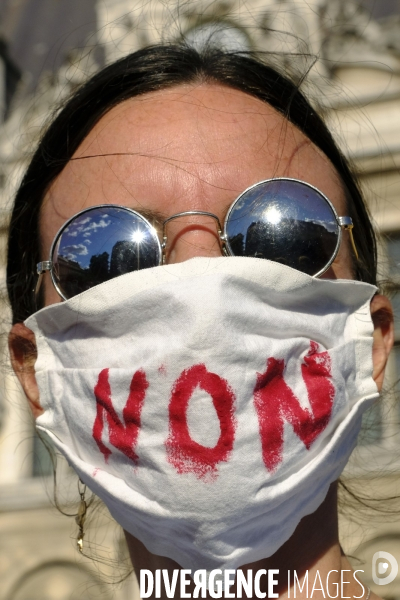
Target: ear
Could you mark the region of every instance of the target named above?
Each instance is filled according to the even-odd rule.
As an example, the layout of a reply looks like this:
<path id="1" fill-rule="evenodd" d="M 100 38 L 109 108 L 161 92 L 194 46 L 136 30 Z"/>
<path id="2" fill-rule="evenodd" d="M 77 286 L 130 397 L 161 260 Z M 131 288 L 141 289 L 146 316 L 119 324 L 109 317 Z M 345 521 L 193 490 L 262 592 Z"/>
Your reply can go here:
<path id="1" fill-rule="evenodd" d="M 17 323 L 12 328 L 9 335 L 9 346 L 11 362 L 14 371 L 24 391 L 30 405 L 33 414 L 35 418 L 44 412 L 39 401 L 39 392 L 35 376 L 34 366 L 37 356 L 37 351 L 34 333 L 22 323 Z"/>
<path id="2" fill-rule="evenodd" d="M 394 343 L 394 335 L 393 312 L 389 299 L 385 296 L 377 294 L 373 298 L 370 305 L 371 311 L 371 315 L 374 326 L 373 341 L 373 377 L 380 393 L 382 388 L 387 360 Z"/>

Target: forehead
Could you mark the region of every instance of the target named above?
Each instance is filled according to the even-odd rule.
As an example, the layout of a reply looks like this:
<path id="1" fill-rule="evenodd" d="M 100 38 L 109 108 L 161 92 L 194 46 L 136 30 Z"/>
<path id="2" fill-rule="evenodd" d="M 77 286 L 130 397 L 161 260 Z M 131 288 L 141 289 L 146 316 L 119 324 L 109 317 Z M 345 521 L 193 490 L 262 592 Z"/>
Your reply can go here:
<path id="1" fill-rule="evenodd" d="M 153 211 L 166 216 L 186 210 L 205 210 L 215 213 L 222 219 L 229 204 L 247 187 L 263 179 L 286 176 L 303 180 L 317 187 L 328 196 L 340 214 L 344 214 L 344 199 L 339 179 L 332 165 L 322 152 L 311 143 L 308 138 L 269 105 L 243 92 L 218 85 L 203 84 L 195 86 L 182 86 L 145 95 L 125 101 L 112 109 L 93 128 L 47 193 L 41 215 L 43 250 L 48 253 L 54 235 L 67 219 L 84 208 L 105 203 L 124 205 L 143 211 Z"/>

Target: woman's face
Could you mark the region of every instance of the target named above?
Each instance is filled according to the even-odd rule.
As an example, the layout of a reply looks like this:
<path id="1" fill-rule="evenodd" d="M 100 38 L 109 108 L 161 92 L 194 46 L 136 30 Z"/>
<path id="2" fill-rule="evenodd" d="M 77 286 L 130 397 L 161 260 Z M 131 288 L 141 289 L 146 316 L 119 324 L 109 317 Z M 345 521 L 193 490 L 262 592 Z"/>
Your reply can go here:
<path id="1" fill-rule="evenodd" d="M 219 85 L 204 84 L 182 86 L 133 98 L 116 106 L 97 123 L 47 193 L 41 211 L 41 260 L 47 260 L 52 242 L 59 228 L 72 216 L 83 209 L 100 204 L 117 204 L 132 208 L 159 224 L 173 214 L 192 210 L 213 212 L 222 222 L 232 201 L 246 188 L 261 180 L 276 177 L 291 177 L 311 184 L 321 190 L 332 202 L 339 216 L 347 215 L 343 190 L 337 173 L 325 155 L 302 133 L 269 105 L 243 92 Z M 197 256 L 221 256 L 221 250 L 214 219 L 197 216 L 175 219 L 169 224 L 166 257 L 168 264 L 184 261 Z M 13 366 L 36 416 L 42 413 L 32 360 L 35 341 L 33 333 L 20 322 L 13 326 L 10 338 L 10 349 Z M 371 314 L 376 316 L 373 348 L 374 378 L 380 390 L 382 385 L 386 362 L 393 340 L 390 302 L 383 296 L 375 296 L 371 304 Z M 338 256 L 323 277 L 352 279 L 352 254 L 348 233 L 344 232 Z M 45 305 L 61 302 L 47 272 L 45 278 Z"/>
<path id="2" fill-rule="evenodd" d="M 203 84 L 196 86 L 184 86 L 149 94 L 123 102 L 103 117 L 89 134 L 47 193 L 41 213 L 42 259 L 46 261 L 55 233 L 72 215 L 88 207 L 105 203 L 127 206 L 160 223 L 167 217 L 179 212 L 192 210 L 213 212 L 223 222 L 229 206 L 242 191 L 260 180 L 283 176 L 300 179 L 317 187 L 332 201 L 339 215 L 347 215 L 342 187 L 334 168 L 325 156 L 310 140 L 270 106 L 260 100 L 236 90 L 218 85 Z M 174 263 L 184 261 L 195 256 L 221 256 L 221 251 L 214 219 L 196 216 L 177 219 L 168 226 L 167 262 Z M 337 258 L 325 276 L 332 278 L 352 278 L 349 238 L 345 232 Z M 45 303 L 49 304 L 61 301 L 46 274 Z"/>
<path id="3" fill-rule="evenodd" d="M 347 214 L 343 190 L 337 173 L 325 155 L 306 137 L 270 106 L 255 98 L 239 91 L 218 85 L 203 84 L 195 86 L 183 86 L 150 94 L 121 103 L 100 120 L 81 145 L 71 160 L 51 186 L 44 200 L 41 215 L 42 260 L 47 260 L 53 239 L 60 227 L 72 216 L 83 209 L 100 204 L 117 204 L 132 208 L 158 223 L 176 213 L 193 210 L 215 213 L 222 223 L 230 205 L 243 190 L 261 180 L 277 177 L 288 177 L 298 179 L 318 187 L 331 201 L 340 217 Z M 169 226 L 166 259 L 169 264 L 184 261 L 197 256 L 221 256 L 221 250 L 214 220 L 197 215 L 173 220 Z M 26 368 L 27 357 L 20 343 L 21 337 L 30 342 L 30 351 L 35 341 L 33 332 L 20 323 L 15 325 L 9 340 L 13 365 L 36 416 L 43 413 L 32 363 Z M 381 387 L 386 362 L 393 338 L 391 326 L 378 319 L 374 335 L 373 357 L 375 382 Z M 350 239 L 345 231 L 339 253 L 324 277 L 352 279 Z M 336 532 L 336 514 L 332 497 L 313 525 L 314 531 L 323 531 L 327 523 Z M 157 564 L 143 546 L 132 538 L 129 542 L 135 566 Z M 50 305 L 61 301 L 46 272 L 45 281 L 45 304 Z M 384 297 L 376 296 L 371 305 L 371 312 L 378 312 L 389 305 Z M 304 546 L 302 537 L 301 550 L 292 556 L 302 555 Z M 331 544 L 331 537 L 326 535 L 326 544 Z"/>

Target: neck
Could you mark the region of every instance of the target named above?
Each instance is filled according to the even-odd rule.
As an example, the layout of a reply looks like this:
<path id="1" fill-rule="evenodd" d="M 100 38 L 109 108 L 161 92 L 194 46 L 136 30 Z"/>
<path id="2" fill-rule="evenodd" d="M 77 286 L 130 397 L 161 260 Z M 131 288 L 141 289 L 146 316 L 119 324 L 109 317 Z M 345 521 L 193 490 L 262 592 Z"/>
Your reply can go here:
<path id="1" fill-rule="evenodd" d="M 288 541 L 273 556 L 240 567 L 246 578 L 248 569 L 252 569 L 253 581 L 257 571 L 266 570 L 267 574 L 261 576 L 259 583 L 261 594 L 266 594 L 265 598 L 278 597 L 283 600 L 288 598 L 321 600 L 330 596 L 341 598 L 366 597 L 367 590 L 363 593 L 363 589 L 354 577 L 350 564 L 342 554 L 338 538 L 337 499 L 337 485 L 332 484 L 324 501 L 314 513 L 303 518 Z M 157 569 L 161 570 L 166 569 L 169 574 L 169 581 L 172 581 L 174 569 L 181 569 L 180 565 L 168 558 L 152 554 L 136 539 L 126 532 L 127 541 L 134 569 L 139 579 L 141 569 L 151 570 L 154 576 Z M 274 578 L 277 582 L 271 590 L 279 596 L 272 596 L 268 589 L 268 582 Z M 193 597 L 194 585 L 192 581 L 185 590 Z M 167 598 L 161 575 L 161 599 Z M 181 598 L 179 578 L 174 599 Z M 232 594 L 232 598 L 236 598 L 236 581 L 229 590 Z M 262 597 L 253 589 L 252 599 Z M 274 568 L 278 573 L 267 573 Z M 155 592 L 150 598 L 156 598 Z M 243 598 L 247 597 L 243 590 Z"/>

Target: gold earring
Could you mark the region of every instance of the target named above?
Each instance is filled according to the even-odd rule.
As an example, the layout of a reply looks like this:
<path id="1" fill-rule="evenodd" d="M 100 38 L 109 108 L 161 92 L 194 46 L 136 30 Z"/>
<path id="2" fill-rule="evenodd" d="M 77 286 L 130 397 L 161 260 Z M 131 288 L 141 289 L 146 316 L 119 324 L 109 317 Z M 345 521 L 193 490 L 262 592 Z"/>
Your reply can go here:
<path id="1" fill-rule="evenodd" d="M 86 489 L 86 485 L 79 478 L 78 483 L 78 491 L 81 499 L 77 514 L 75 520 L 78 526 L 77 546 L 80 553 L 83 553 L 84 524 L 86 516 L 87 508 L 87 504 L 85 498 Z M 83 486 L 83 488 L 80 487 Z"/>

